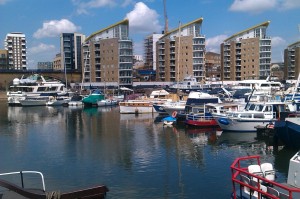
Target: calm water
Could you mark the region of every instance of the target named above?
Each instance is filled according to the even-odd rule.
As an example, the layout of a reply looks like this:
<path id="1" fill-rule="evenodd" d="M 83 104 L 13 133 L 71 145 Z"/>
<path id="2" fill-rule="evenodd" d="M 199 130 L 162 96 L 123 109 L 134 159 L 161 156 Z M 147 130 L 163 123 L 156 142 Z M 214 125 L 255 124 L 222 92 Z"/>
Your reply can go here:
<path id="1" fill-rule="evenodd" d="M 230 166 L 235 157 L 258 154 L 262 156 L 262 160 L 273 163 L 277 172 L 278 180 L 286 181 L 289 159 L 296 152 L 286 149 L 273 151 L 266 140 L 258 140 L 255 133 L 222 133 L 213 129 L 195 129 L 187 128 L 183 125 L 178 125 L 174 127 L 163 127 L 158 114 L 131 115 L 119 115 L 119 107 L 109 108 L 95 108 L 85 109 L 61 107 L 57 108 L 49 107 L 8 107 L 5 101 L 0 101 L 0 149 L 1 153 L 0 172 L 7 172 L 25 170 L 34 170 L 41 171 L 45 177 L 47 191 L 58 190 L 65 191 L 97 184 L 106 184 L 110 190 L 107 198 L 206 198 L 210 199 L 221 198 L 229 198 L 231 193 Z"/>

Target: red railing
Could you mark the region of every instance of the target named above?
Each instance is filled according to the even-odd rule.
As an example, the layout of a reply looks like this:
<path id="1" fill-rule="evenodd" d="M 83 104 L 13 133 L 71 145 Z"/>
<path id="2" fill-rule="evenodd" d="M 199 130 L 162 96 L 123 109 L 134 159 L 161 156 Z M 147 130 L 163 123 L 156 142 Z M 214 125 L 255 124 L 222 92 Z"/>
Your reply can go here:
<path id="1" fill-rule="evenodd" d="M 261 189 L 262 184 L 266 184 L 271 187 L 275 189 L 277 189 L 284 192 L 284 193 L 288 195 L 288 199 L 292 199 L 293 197 L 293 193 L 297 193 L 296 192 L 300 193 L 300 189 L 287 186 L 283 184 L 281 184 L 277 182 L 271 181 L 261 176 L 251 173 L 248 172 L 248 167 L 244 167 L 241 165 L 246 165 L 255 164 L 260 165 L 260 156 L 255 155 L 253 156 L 247 156 L 238 158 L 232 163 L 231 168 L 231 174 L 232 182 L 233 190 L 232 188 L 233 193 L 232 195 L 233 199 L 237 199 L 237 191 L 236 184 L 241 186 L 240 187 L 240 192 L 243 186 L 248 188 L 253 192 L 257 192 L 258 194 L 258 198 L 261 198 L 262 195 L 272 199 L 280 199 L 280 197 L 278 196 L 273 195 Z M 253 178 L 257 179 L 257 186 L 254 186 L 246 183 L 241 180 L 241 175 L 249 176 L 249 178 Z"/>

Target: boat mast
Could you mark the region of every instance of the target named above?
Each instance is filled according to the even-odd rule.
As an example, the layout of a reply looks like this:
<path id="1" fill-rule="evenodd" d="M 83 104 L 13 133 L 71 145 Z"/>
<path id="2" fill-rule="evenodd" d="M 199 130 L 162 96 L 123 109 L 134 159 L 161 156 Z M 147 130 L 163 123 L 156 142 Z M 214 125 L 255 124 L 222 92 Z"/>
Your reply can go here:
<path id="1" fill-rule="evenodd" d="M 179 33 L 178 40 L 178 50 L 177 63 L 178 61 L 177 66 L 177 75 L 176 79 L 177 83 L 177 94 L 179 94 L 178 82 L 179 80 L 179 69 L 180 63 L 179 65 L 180 59 L 180 47 L 182 46 L 180 46 L 181 30 L 181 23 L 179 20 L 179 24 L 178 33 Z"/>

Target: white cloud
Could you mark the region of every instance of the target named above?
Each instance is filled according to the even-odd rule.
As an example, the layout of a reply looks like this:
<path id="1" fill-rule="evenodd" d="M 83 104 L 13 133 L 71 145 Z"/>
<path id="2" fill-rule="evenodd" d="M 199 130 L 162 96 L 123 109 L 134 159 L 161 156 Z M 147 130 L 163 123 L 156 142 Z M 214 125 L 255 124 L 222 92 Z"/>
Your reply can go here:
<path id="1" fill-rule="evenodd" d="M 272 39 L 272 47 L 285 46 L 286 46 L 287 42 L 282 38 L 277 36 L 273 37 L 272 37 L 271 41 Z"/>
<path id="2" fill-rule="evenodd" d="M 48 21 L 43 23 L 43 27 L 37 30 L 32 36 L 38 39 L 40 38 L 51 37 L 56 37 L 60 35 L 60 33 L 70 33 L 75 32 L 81 29 L 81 28 L 77 26 L 70 21 L 66 19 L 63 19 L 59 20 L 54 20 Z"/>
<path id="3" fill-rule="evenodd" d="M 48 62 L 46 61 L 52 62 L 55 56 L 59 50 L 57 49 L 56 49 L 55 45 L 49 45 L 44 43 L 40 43 L 36 45 L 28 48 L 27 53 L 28 51 L 27 56 L 28 60 L 27 65 L 29 69 L 36 69 L 37 65 L 37 62 Z"/>
<path id="4" fill-rule="evenodd" d="M 77 6 L 77 13 L 80 14 L 88 14 L 88 9 L 104 7 L 109 6 L 114 6 L 118 4 L 114 1 L 116 0 L 92 0 L 88 1 L 78 0 L 72 0 L 73 4 Z"/>
<path id="5" fill-rule="evenodd" d="M 280 8 L 286 10 L 298 8 L 300 7 L 300 1 L 298 0 L 283 0 L 282 2 L 282 6 L 280 6 Z"/>
<path id="6" fill-rule="evenodd" d="M 35 46 L 28 48 L 28 53 L 29 55 L 33 55 L 42 53 L 51 51 L 55 49 L 55 45 L 49 45 L 42 43 L 38 44 L 37 46 Z"/>
<path id="7" fill-rule="evenodd" d="M 238 11 L 256 13 L 260 13 L 266 10 L 269 10 L 274 9 L 277 4 L 277 1 L 279 0 L 234 0 L 233 4 L 230 6 L 229 10 L 234 11 Z"/>
<path id="8" fill-rule="evenodd" d="M 220 53 L 220 44 L 224 42 L 224 40 L 228 38 L 228 36 L 226 35 L 219 35 L 211 38 L 207 38 L 206 41 L 206 50 L 207 52 L 211 52 Z"/>
<path id="9" fill-rule="evenodd" d="M 278 36 L 276 36 L 272 37 L 272 44 L 271 42 L 272 47 L 272 60 L 273 64 L 275 62 L 283 62 L 284 57 L 283 56 L 284 49 L 287 47 L 287 41 L 282 38 Z"/>
<path id="10" fill-rule="evenodd" d="M 162 26 L 159 23 L 159 17 L 158 13 L 154 10 L 151 9 L 141 2 L 139 2 L 135 4 L 134 10 L 133 10 L 126 15 L 126 16 L 129 20 L 130 31 L 134 33 L 146 33 L 159 32 L 162 30 Z"/>

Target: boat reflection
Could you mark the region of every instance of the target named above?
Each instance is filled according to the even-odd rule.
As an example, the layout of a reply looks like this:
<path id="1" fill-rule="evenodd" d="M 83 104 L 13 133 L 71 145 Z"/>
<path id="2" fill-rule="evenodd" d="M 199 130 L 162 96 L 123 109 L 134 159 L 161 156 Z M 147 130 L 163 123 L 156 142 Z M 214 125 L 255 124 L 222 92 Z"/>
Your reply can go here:
<path id="1" fill-rule="evenodd" d="M 185 132 L 188 137 L 190 137 L 190 138 L 194 144 L 200 144 L 204 145 L 208 144 L 212 145 L 216 143 L 222 132 L 220 128 L 216 127 L 209 127 L 207 128 L 185 128 Z"/>

